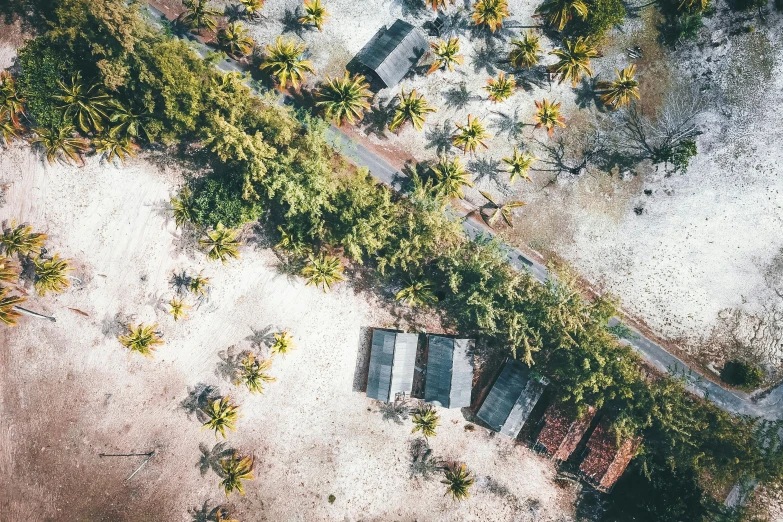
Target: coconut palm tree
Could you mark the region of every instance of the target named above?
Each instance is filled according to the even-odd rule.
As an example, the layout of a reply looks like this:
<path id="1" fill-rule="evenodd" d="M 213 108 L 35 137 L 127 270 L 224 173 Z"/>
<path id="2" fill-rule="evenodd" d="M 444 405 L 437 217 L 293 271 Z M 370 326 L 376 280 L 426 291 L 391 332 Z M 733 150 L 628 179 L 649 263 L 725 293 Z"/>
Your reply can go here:
<path id="1" fill-rule="evenodd" d="M 220 46 L 231 56 L 235 58 L 245 56 L 251 53 L 255 43 L 253 39 L 248 35 L 248 31 L 240 22 L 232 22 L 225 27 L 220 29 L 217 36 Z"/>
<path id="2" fill-rule="evenodd" d="M 110 132 L 93 139 L 92 143 L 95 148 L 96 153 L 100 154 L 110 163 L 117 159 L 124 165 L 126 158 L 135 156 L 138 146 L 134 144 L 128 136 L 121 136 L 113 134 Z"/>
<path id="3" fill-rule="evenodd" d="M 435 12 L 440 8 L 446 10 L 447 0 L 425 0 L 425 4 L 430 4 L 432 8 Z M 449 0 L 449 3 L 453 5 L 455 2 L 455 0 Z"/>
<path id="4" fill-rule="evenodd" d="M 14 326 L 17 324 L 17 320 L 22 314 L 15 309 L 17 305 L 25 301 L 24 297 L 12 295 L 8 295 L 9 289 L 5 287 L 0 286 L 0 321 L 9 326 Z"/>
<path id="5" fill-rule="evenodd" d="M 502 70 L 498 75 L 497 79 L 491 78 L 487 80 L 487 84 L 484 88 L 488 93 L 489 99 L 496 103 L 504 101 L 512 95 L 516 86 L 516 82 L 513 75 L 506 76 Z"/>
<path id="6" fill-rule="evenodd" d="M 58 107 L 64 111 L 64 116 L 74 120 L 82 132 L 87 133 L 94 130 L 99 132 L 103 130 L 103 122 L 108 118 L 106 110 L 111 106 L 111 98 L 100 90 L 98 84 L 86 86 L 80 75 L 76 74 L 68 84 L 58 79 L 58 85 L 60 89 L 60 94 L 54 95 L 53 98 L 62 102 Z"/>
<path id="7" fill-rule="evenodd" d="M 125 335 L 121 335 L 118 339 L 121 344 L 126 347 L 132 352 L 136 352 L 149 358 L 153 358 L 153 352 L 157 346 L 163 345 L 163 341 L 157 332 L 158 324 L 149 325 L 139 324 L 138 326 L 128 325 L 128 333 Z"/>
<path id="8" fill-rule="evenodd" d="M 206 236 L 200 240 L 200 245 L 207 249 L 207 257 L 212 260 L 219 260 L 225 264 L 232 258 L 236 259 L 240 257 L 239 252 L 240 241 L 238 239 L 239 231 L 224 227 L 222 223 L 218 223 L 217 227 L 213 231 L 208 231 Z"/>
<path id="9" fill-rule="evenodd" d="M 561 102 L 555 103 L 551 103 L 546 98 L 541 101 L 536 101 L 535 104 L 537 108 L 534 118 L 536 122 L 535 128 L 546 128 L 550 136 L 553 135 L 555 126 L 565 127 L 565 118 L 560 113 Z"/>
<path id="10" fill-rule="evenodd" d="M 210 401 L 206 408 L 203 411 L 209 419 L 203 423 L 202 428 L 206 428 L 214 430 L 217 439 L 218 434 L 226 438 L 225 430 L 228 429 L 232 431 L 236 431 L 235 423 L 238 417 L 239 406 L 231 402 L 230 397 L 227 396 Z"/>
<path id="11" fill-rule="evenodd" d="M 0 71 L 0 110 L 4 109 L 8 110 L 10 119 L 15 127 L 21 127 L 19 116 L 24 114 L 24 105 L 25 99 L 20 95 L 14 77 L 7 71 Z"/>
<path id="12" fill-rule="evenodd" d="M 187 316 L 186 312 L 192 308 L 192 307 L 186 304 L 183 298 L 173 297 L 169 302 L 169 308 L 168 313 L 172 315 L 175 321 L 186 318 Z"/>
<path id="13" fill-rule="evenodd" d="M 510 182 L 514 183 L 518 177 L 526 181 L 532 181 L 528 173 L 530 168 L 537 158 L 528 153 L 521 153 L 516 146 L 514 146 L 512 157 L 505 157 L 501 159 L 508 167 L 508 171 L 510 174 Z"/>
<path id="14" fill-rule="evenodd" d="M 504 18 L 509 16 L 508 4 L 507 0 L 478 0 L 473 6 L 474 11 L 472 17 L 476 25 L 485 25 L 494 33 L 498 28 L 502 27 Z"/>
<path id="15" fill-rule="evenodd" d="M 47 128 L 35 128 L 36 137 L 31 140 L 31 144 L 40 144 L 44 149 L 47 160 L 51 165 L 62 155 L 68 163 L 81 161 L 81 154 L 89 150 L 89 143 L 84 139 L 75 135 L 75 130 L 74 125 L 64 124 L 59 127 Z"/>
<path id="16" fill-rule="evenodd" d="M 541 49 L 538 37 L 530 30 L 523 35 L 522 39 L 514 39 L 511 41 L 512 49 L 509 54 L 508 59 L 512 66 L 519 68 L 531 68 L 539 63 Z"/>
<path id="17" fill-rule="evenodd" d="M 2 247 L 6 256 L 12 256 L 16 253 L 26 257 L 32 252 L 40 252 L 48 235 L 41 233 L 34 233 L 31 226 L 22 224 L 18 225 L 12 221 L 9 227 L 4 228 L 1 236 L 0 234 L 0 247 Z"/>
<path id="18" fill-rule="evenodd" d="M 436 435 L 436 429 L 440 422 L 440 418 L 433 407 L 430 405 L 424 405 L 419 407 L 413 412 L 412 419 L 414 426 L 412 432 L 413 434 L 420 432 L 427 439 Z"/>
<path id="19" fill-rule="evenodd" d="M 437 298 L 431 290 L 431 282 L 411 279 L 406 284 L 408 285 L 403 288 L 395 295 L 395 299 L 404 303 L 412 307 L 419 305 L 426 305 L 437 302 Z"/>
<path id="20" fill-rule="evenodd" d="M 368 84 L 363 74 L 351 76 L 346 70 L 342 78 L 330 78 L 327 74 L 325 83 L 321 85 L 316 94 L 316 106 L 323 109 L 325 117 L 341 125 L 347 120 L 350 124 L 354 124 L 356 120 L 361 119 L 364 111 L 370 108 L 369 100 L 373 97 Z"/>
<path id="21" fill-rule="evenodd" d="M 446 468 L 442 482 L 447 485 L 447 494 L 451 494 L 454 500 L 462 500 L 469 497 L 469 489 L 474 483 L 474 478 L 464 463 L 453 463 Z"/>
<path id="22" fill-rule="evenodd" d="M 172 198 L 171 202 L 174 219 L 177 227 L 183 227 L 188 223 L 193 223 L 195 219 L 196 206 L 190 188 L 186 186 L 182 190 L 177 197 Z"/>
<path id="23" fill-rule="evenodd" d="M 109 116 L 109 120 L 113 125 L 108 133 L 114 136 L 127 137 L 136 139 L 141 138 L 143 134 L 147 141 L 152 141 L 144 123 L 149 117 L 149 113 L 145 111 L 136 113 L 132 108 L 124 106 L 119 102 L 115 100 L 111 105 L 112 112 Z"/>
<path id="24" fill-rule="evenodd" d="M 241 367 L 238 372 L 238 377 L 237 384 L 244 384 L 251 393 L 263 393 L 263 387 L 265 383 L 274 382 L 276 379 L 270 376 L 267 372 L 271 369 L 272 360 L 268 359 L 259 361 L 255 357 L 251 352 L 241 362 Z"/>
<path id="25" fill-rule="evenodd" d="M 295 347 L 292 335 L 287 331 L 282 332 L 274 334 L 274 342 L 270 348 L 271 352 L 275 355 L 279 354 L 283 355 L 294 349 Z"/>
<path id="26" fill-rule="evenodd" d="M 18 266 L 9 259 L 8 258 L 0 257 L 0 282 L 4 282 L 9 283 L 16 281 L 19 277 Z"/>
<path id="27" fill-rule="evenodd" d="M 598 57 L 598 52 L 584 37 L 579 37 L 573 40 L 563 39 L 563 48 L 558 48 L 553 50 L 549 53 L 559 58 L 559 61 L 549 67 L 549 71 L 560 75 L 558 83 L 561 83 L 566 80 L 571 80 L 573 88 L 581 80 L 583 73 L 591 77 L 593 73 L 590 67 L 590 58 Z"/>
<path id="28" fill-rule="evenodd" d="M 635 78 L 636 67 L 634 63 L 622 70 L 616 70 L 617 79 L 610 82 L 604 81 L 598 82 L 597 87 L 605 92 L 600 96 L 605 104 L 610 106 L 615 110 L 620 107 L 630 105 L 631 101 L 639 99 L 639 83 Z"/>
<path id="29" fill-rule="evenodd" d="M 691 13 L 700 13 L 706 10 L 709 6 L 711 0 L 681 0 L 678 6 L 678 11 L 685 11 Z"/>
<path id="30" fill-rule="evenodd" d="M 327 10 L 322 5 L 320 0 L 304 0 L 304 7 L 305 15 L 297 20 L 302 24 L 310 24 L 315 26 L 319 31 L 323 31 L 323 25 L 330 16 Z"/>
<path id="31" fill-rule="evenodd" d="M 260 68 L 268 70 L 275 76 L 281 89 L 285 89 L 290 81 L 294 88 L 298 88 L 300 83 L 305 80 L 305 72 L 315 73 L 311 61 L 302 59 L 302 55 L 307 47 L 303 44 L 300 44 L 293 40 L 284 40 L 282 37 L 278 36 L 274 45 L 270 45 L 266 46 L 267 58 Z"/>
<path id="32" fill-rule="evenodd" d="M 577 16 L 582 20 L 586 20 L 588 13 L 588 5 L 582 0 L 548 0 L 537 9 L 537 13 L 544 16 L 549 24 L 561 31 L 565 28 L 567 22 L 571 20 L 573 16 Z"/>
<path id="33" fill-rule="evenodd" d="M 240 457 L 236 452 L 230 457 L 224 458 L 221 462 L 221 467 L 223 479 L 221 484 L 227 496 L 233 491 L 237 491 L 244 496 L 244 489 L 243 480 L 253 480 L 253 474 L 254 460 L 250 457 Z"/>
<path id="34" fill-rule="evenodd" d="M 428 75 L 442 68 L 446 68 L 451 72 L 456 64 L 460 65 L 464 63 L 464 56 L 459 54 L 460 49 L 459 38 L 453 37 L 447 41 L 443 40 L 429 44 L 437 58 L 433 63 L 427 73 Z"/>
<path id="35" fill-rule="evenodd" d="M 210 278 L 203 276 L 203 271 L 201 271 L 196 275 L 191 277 L 189 282 L 188 289 L 193 293 L 200 296 L 204 296 L 208 293 L 210 286 Z"/>
<path id="36" fill-rule="evenodd" d="M 23 130 L 21 126 L 14 123 L 12 116 L 8 108 L 0 107 L 0 133 L 7 146 L 10 145 L 11 141 L 19 136 L 20 132 Z"/>
<path id="37" fill-rule="evenodd" d="M 416 130 L 421 130 L 425 121 L 425 114 L 437 112 L 437 109 L 428 105 L 424 97 L 417 94 L 415 89 L 406 94 L 403 88 L 398 96 L 399 103 L 392 121 L 389 125 L 389 130 L 394 132 L 407 122 L 410 122 Z"/>
<path id="38" fill-rule="evenodd" d="M 58 254 L 55 254 L 52 259 L 45 259 L 39 258 L 34 260 L 35 279 L 34 286 L 39 295 L 44 296 L 49 292 L 61 293 L 71 284 L 67 277 L 67 273 L 71 271 L 68 260 L 60 258 Z"/>
<path id="39" fill-rule="evenodd" d="M 470 152 L 472 155 L 480 145 L 488 150 L 488 146 L 484 140 L 491 138 L 481 121 L 473 118 L 469 113 L 467 123 L 464 125 L 457 123 L 458 132 L 452 136 L 452 141 L 455 146 L 461 147 L 464 153 Z"/>
<path id="40" fill-rule="evenodd" d="M 470 175 L 464 168 L 458 156 L 452 160 L 448 160 L 443 156 L 437 165 L 432 167 L 436 182 L 434 188 L 437 194 L 447 200 L 464 197 L 463 190 L 464 186 L 473 187 Z"/>
<path id="41" fill-rule="evenodd" d="M 335 256 L 328 255 L 322 252 L 318 256 L 308 255 L 308 264 L 303 268 L 302 273 L 307 280 L 306 285 L 321 286 L 324 292 L 330 291 L 331 285 L 344 280 L 343 275 L 343 267 L 340 259 Z"/>
<path id="42" fill-rule="evenodd" d="M 512 210 L 523 206 L 526 204 L 521 201 L 513 201 L 502 204 L 497 203 L 491 195 L 483 191 L 479 191 L 483 197 L 488 200 L 489 203 L 493 212 L 487 219 L 482 212 L 482 217 L 489 226 L 494 228 L 497 221 L 500 217 L 509 227 L 513 227 L 512 218 Z"/>
<path id="43" fill-rule="evenodd" d="M 264 5 L 265 0 L 240 0 L 240 2 L 245 8 L 247 15 L 248 19 L 256 21 L 261 18 L 260 12 Z"/>
<path id="44" fill-rule="evenodd" d="M 210 31 L 214 31 L 217 25 L 216 18 L 222 14 L 220 10 L 213 8 L 208 5 L 208 0 L 182 0 L 186 10 L 180 15 L 182 23 L 191 29 L 196 29 L 201 35 L 202 29 L 206 29 Z"/>

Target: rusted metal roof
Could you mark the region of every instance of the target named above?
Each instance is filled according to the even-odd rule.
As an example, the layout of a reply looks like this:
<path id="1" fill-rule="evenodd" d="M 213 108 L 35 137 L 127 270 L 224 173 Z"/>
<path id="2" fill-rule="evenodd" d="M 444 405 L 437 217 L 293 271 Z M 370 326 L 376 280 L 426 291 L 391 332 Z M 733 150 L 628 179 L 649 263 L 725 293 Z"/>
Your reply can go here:
<path id="1" fill-rule="evenodd" d="M 544 415 L 544 426 L 540 432 L 537 441 L 549 455 L 558 460 L 566 461 L 575 450 L 589 428 L 591 422 L 596 412 L 595 407 L 589 406 L 587 412 L 579 418 L 575 419 L 565 413 L 560 404 L 554 403 L 548 407 Z"/>
<path id="2" fill-rule="evenodd" d="M 609 429 L 611 423 L 610 419 L 605 417 L 597 426 L 587 443 L 587 449 L 588 453 L 580 466 L 580 470 L 587 481 L 601 491 L 609 491 L 623 473 L 634 456 L 641 442 L 640 437 L 624 440 L 618 448 L 615 443 L 615 437 Z"/>

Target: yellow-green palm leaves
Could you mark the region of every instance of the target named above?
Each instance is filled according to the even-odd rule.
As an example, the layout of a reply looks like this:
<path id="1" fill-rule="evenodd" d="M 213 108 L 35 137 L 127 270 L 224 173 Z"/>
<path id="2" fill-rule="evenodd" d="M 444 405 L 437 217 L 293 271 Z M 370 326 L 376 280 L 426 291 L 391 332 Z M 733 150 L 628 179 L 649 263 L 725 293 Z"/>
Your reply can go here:
<path id="1" fill-rule="evenodd" d="M 535 158 L 532 154 L 520 152 L 517 147 L 514 147 L 512 156 L 502 158 L 502 160 L 508 167 L 508 171 L 510 174 L 510 182 L 513 183 L 519 178 L 527 181 L 531 181 L 528 171 L 537 158 Z"/>
<path id="2" fill-rule="evenodd" d="M 208 293 L 210 286 L 210 278 L 203 276 L 203 271 L 198 274 L 191 277 L 189 282 L 188 289 L 193 293 L 200 296 L 204 296 Z"/>
<path id="3" fill-rule="evenodd" d="M 120 136 L 110 133 L 95 138 L 92 143 L 95 148 L 96 153 L 102 154 L 106 160 L 111 163 L 118 158 L 123 165 L 126 159 L 135 155 L 137 147 L 128 136 Z"/>
<path id="4" fill-rule="evenodd" d="M 0 107 L 0 134 L 7 145 L 10 145 L 11 141 L 19 136 L 22 129 L 21 125 L 14 123 L 13 118 L 9 110 L 4 107 Z"/>
<path id="5" fill-rule="evenodd" d="M 283 355 L 294 349 L 295 347 L 292 335 L 287 331 L 274 334 L 274 341 L 270 347 L 271 352 L 276 355 L 278 354 Z"/>
<path id="6" fill-rule="evenodd" d="M 322 108 L 326 117 L 339 125 L 343 124 L 346 120 L 351 124 L 362 118 L 364 111 L 370 107 L 371 92 L 364 76 L 360 75 L 351 76 L 347 70 L 342 78 L 333 78 L 326 77 L 326 82 L 318 88 L 316 106 Z"/>
<path id="7" fill-rule="evenodd" d="M 412 433 L 420 432 L 425 438 L 434 437 L 436 434 L 436 429 L 440 422 L 440 418 L 433 407 L 429 405 L 424 405 L 416 409 L 412 416 L 412 420 L 414 425 Z"/>
<path id="8" fill-rule="evenodd" d="M 118 339 L 120 343 L 132 352 L 136 352 L 149 358 L 153 358 L 153 352 L 157 346 L 163 345 L 163 341 L 159 336 L 157 332 L 158 324 L 147 325 L 140 324 L 136 326 L 132 325 L 128 325 L 128 333 L 125 335 L 121 335 Z"/>
<path id="9" fill-rule="evenodd" d="M 24 112 L 24 104 L 25 100 L 20 94 L 17 87 L 15 78 L 7 71 L 0 71 L 0 111 L 6 109 L 12 122 L 15 127 L 20 128 L 21 124 L 19 118 Z"/>
<path id="10" fill-rule="evenodd" d="M 243 480 L 250 480 L 254 479 L 253 474 L 254 460 L 250 457 L 242 457 L 235 453 L 230 457 L 224 458 L 221 462 L 222 477 L 221 486 L 224 490 L 227 496 L 234 491 L 237 491 L 244 496 L 244 489 Z"/>
<path id="11" fill-rule="evenodd" d="M 502 218 L 509 227 L 513 227 L 512 218 L 512 210 L 525 205 L 525 203 L 521 201 L 513 201 L 502 204 L 497 203 L 491 195 L 484 191 L 480 191 L 481 195 L 490 203 L 492 210 L 491 215 L 486 219 L 486 223 L 491 227 L 494 227 L 498 219 Z"/>
<path id="12" fill-rule="evenodd" d="M 240 23 L 236 22 L 232 22 L 218 32 L 217 38 L 220 45 L 229 55 L 236 57 L 241 57 L 249 54 L 253 51 L 254 41 L 248 34 L 248 30 Z"/>
<path id="13" fill-rule="evenodd" d="M 411 280 L 395 295 L 395 299 L 413 307 L 420 305 L 426 305 L 437 302 L 437 298 L 433 293 L 431 289 L 431 283 L 427 281 L 421 281 Z"/>
<path id="14" fill-rule="evenodd" d="M 428 75 L 441 68 L 446 68 L 452 72 L 455 65 L 464 63 L 464 56 L 459 54 L 460 49 L 459 38 L 454 37 L 446 41 L 442 40 L 430 44 L 434 54 L 437 58 L 433 63 L 427 73 Z"/>
<path id="15" fill-rule="evenodd" d="M 330 291 L 332 285 L 344 280 L 343 275 L 343 266 L 339 258 L 335 256 L 328 255 L 322 252 L 317 256 L 311 254 L 308 257 L 308 264 L 302 269 L 302 273 L 306 280 L 306 284 L 321 287 L 324 292 Z"/>
<path id="16" fill-rule="evenodd" d="M 442 157 L 438 164 L 432 167 L 435 178 L 434 188 L 437 194 L 447 200 L 464 197 L 463 188 L 465 186 L 473 187 L 470 175 L 464 168 L 459 158 L 456 157 L 451 160 Z"/>
<path id="17" fill-rule="evenodd" d="M 183 298 L 173 297 L 169 302 L 169 308 L 168 313 L 171 314 L 175 321 L 178 321 L 187 317 L 187 310 L 191 309 L 192 307 L 186 304 Z"/>
<path id="18" fill-rule="evenodd" d="M 447 485 L 447 494 L 451 494 L 454 500 L 462 500 L 469 497 L 469 489 L 474 483 L 475 479 L 464 463 L 454 463 L 446 468 L 442 482 Z"/>
<path id="19" fill-rule="evenodd" d="M 18 270 L 18 266 L 9 259 L 0 256 L 0 282 L 4 282 L 9 283 L 13 282 L 17 280 L 19 276 Z"/>
<path id="20" fill-rule="evenodd" d="M 537 9 L 537 12 L 543 14 L 549 24 L 561 31 L 565 28 L 567 22 L 576 16 L 583 20 L 587 19 L 588 11 L 588 5 L 582 0 L 549 0 Z"/>
<path id="21" fill-rule="evenodd" d="M 184 227 L 186 224 L 194 222 L 196 209 L 191 190 L 186 185 L 179 194 L 179 195 L 171 199 L 172 210 L 176 226 L 178 227 Z"/>
<path id="22" fill-rule="evenodd" d="M 624 69 L 616 71 L 617 77 L 614 81 L 609 82 L 603 81 L 597 84 L 598 88 L 603 91 L 601 98 L 606 105 L 610 106 L 615 110 L 620 107 L 630 105 L 631 101 L 639 99 L 639 83 L 635 78 L 636 67 L 634 63 Z"/>
<path id="23" fill-rule="evenodd" d="M 538 64 L 541 52 L 539 37 L 535 35 L 531 30 L 523 35 L 522 39 L 515 39 L 511 41 L 512 49 L 509 54 L 508 59 L 512 66 L 519 68 L 531 68 Z"/>
<path id="24" fill-rule="evenodd" d="M 68 261 L 60 258 L 58 254 L 55 254 L 52 259 L 43 259 L 41 258 L 34 260 L 35 279 L 34 286 L 39 295 L 44 296 L 49 292 L 62 293 L 70 284 L 67 275 L 71 270 Z"/>
<path id="25" fill-rule="evenodd" d="M 303 24 L 313 24 L 319 31 L 323 31 L 323 26 L 330 15 L 326 9 L 322 6 L 321 0 L 304 0 L 304 7 L 305 15 L 299 19 L 299 22 Z"/>
<path id="26" fill-rule="evenodd" d="M 389 130 L 394 132 L 407 122 L 410 122 L 416 130 L 421 130 L 425 121 L 425 114 L 437 112 L 437 109 L 428 105 L 424 97 L 417 94 L 415 89 L 406 94 L 403 88 L 398 96 L 399 103 L 392 121 L 389 125 Z"/>
<path id="27" fill-rule="evenodd" d="M 266 47 L 267 57 L 261 68 L 269 71 L 276 78 L 280 88 L 284 89 L 289 85 L 289 81 L 294 88 L 299 88 L 300 82 L 305 81 L 305 72 L 314 73 L 314 69 L 310 60 L 305 60 L 301 58 L 306 48 L 305 44 L 300 44 L 293 40 L 284 39 L 281 37 L 277 37 L 275 44 Z"/>
<path id="28" fill-rule="evenodd" d="M 12 256 L 15 254 L 26 256 L 33 252 L 38 252 L 42 248 L 48 235 L 41 233 L 35 233 L 31 226 L 22 224 L 18 225 L 13 221 L 9 227 L 3 229 L 3 232 L 0 236 L 0 245 L 7 256 Z"/>
<path id="29" fill-rule="evenodd" d="M 267 372 L 271 369 L 272 359 L 262 360 L 258 361 L 252 353 L 246 356 L 241 362 L 241 366 L 238 371 L 237 380 L 237 384 L 244 384 L 251 393 L 263 393 L 263 388 L 265 383 L 274 382 L 275 378 L 271 377 Z"/>
<path id="30" fill-rule="evenodd" d="M 207 417 L 206 423 L 205 421 L 201 427 L 214 430 L 216 438 L 219 435 L 226 439 L 226 429 L 233 431 L 237 430 L 235 424 L 238 418 L 238 413 L 239 407 L 231 402 L 230 398 L 227 396 L 210 401 L 207 406 L 203 410 Z"/>
<path id="31" fill-rule="evenodd" d="M 440 8 L 445 10 L 447 5 L 447 0 L 426 0 L 425 3 L 431 6 L 434 11 L 436 11 Z M 449 4 L 454 4 L 456 0 L 449 0 Z"/>
<path id="32" fill-rule="evenodd" d="M 509 16 L 508 4 L 507 0 L 478 0 L 473 6 L 473 10 L 472 19 L 476 25 L 486 25 L 493 33 L 503 25 L 503 20 Z"/>
<path id="33" fill-rule="evenodd" d="M 563 46 L 554 50 L 549 53 L 555 56 L 559 59 L 557 63 L 550 66 L 549 71 L 560 75 L 558 84 L 569 79 L 574 87 L 581 79 L 583 74 L 592 77 L 593 73 L 590 67 L 590 59 L 599 56 L 597 51 L 583 36 L 572 40 L 567 39 L 563 40 Z"/>
<path id="34" fill-rule="evenodd" d="M 534 101 L 537 109 L 534 118 L 536 123 L 535 128 L 545 128 L 550 136 L 553 135 L 555 127 L 565 127 L 565 118 L 560 114 L 561 102 L 554 103 L 544 98 L 542 101 Z"/>
<path id="35" fill-rule="evenodd" d="M 191 29 L 197 29 L 200 33 L 203 28 L 213 32 L 217 26 L 215 18 L 221 15 L 220 11 L 209 6 L 208 0 L 184 0 L 183 3 L 186 9 L 181 18 L 182 22 Z"/>
<path id="36" fill-rule="evenodd" d="M 53 97 L 61 102 L 59 108 L 63 110 L 66 117 L 73 118 L 80 129 L 86 133 L 92 130 L 103 131 L 103 123 L 107 118 L 106 111 L 110 104 L 109 96 L 101 92 L 97 84 L 86 86 L 81 77 L 78 75 L 71 78 L 70 84 L 57 80 L 61 92 Z"/>
<path id="37" fill-rule="evenodd" d="M 212 260 L 219 260 L 225 264 L 230 259 L 236 259 L 240 257 L 239 252 L 240 242 L 238 238 L 239 234 L 238 230 L 226 228 L 221 222 L 217 226 L 214 230 L 208 231 L 206 236 L 200 240 L 201 246 L 207 249 L 207 257 Z"/>
<path id="38" fill-rule="evenodd" d="M 9 326 L 16 326 L 18 317 L 21 315 L 15 308 L 20 303 L 24 302 L 25 298 L 20 296 L 8 295 L 9 289 L 5 287 L 0 286 L 0 321 Z"/>
<path id="39" fill-rule="evenodd" d="M 463 153 L 474 153 L 480 145 L 487 150 L 488 146 L 485 141 L 491 137 L 480 120 L 474 118 L 469 114 L 465 125 L 457 123 L 457 133 L 452 136 L 452 141 L 455 146 L 462 148 Z"/>
<path id="40" fill-rule="evenodd" d="M 678 6 L 678 11 L 686 11 L 692 13 L 700 13 L 706 10 L 709 6 L 711 0 L 681 0 Z"/>
<path id="41" fill-rule="evenodd" d="M 85 152 L 89 149 L 89 145 L 87 141 L 75 135 L 74 137 L 75 129 L 72 125 L 64 124 L 59 127 L 51 128 L 35 128 L 36 137 L 32 141 L 33 144 L 39 144 L 43 147 L 48 163 L 54 163 L 61 155 L 65 158 L 67 162 L 77 162 L 81 161 L 81 154 Z"/>
<path id="42" fill-rule="evenodd" d="M 261 17 L 260 12 L 264 5 L 265 0 L 239 0 L 242 5 L 244 6 L 248 19 L 253 20 L 257 20 Z"/>
<path id="43" fill-rule="evenodd" d="M 491 78 L 487 80 L 487 84 L 484 88 L 488 93 L 489 99 L 495 103 L 504 101 L 512 95 L 516 86 L 516 82 L 513 75 L 506 76 L 505 73 L 500 71 L 497 78 Z"/>

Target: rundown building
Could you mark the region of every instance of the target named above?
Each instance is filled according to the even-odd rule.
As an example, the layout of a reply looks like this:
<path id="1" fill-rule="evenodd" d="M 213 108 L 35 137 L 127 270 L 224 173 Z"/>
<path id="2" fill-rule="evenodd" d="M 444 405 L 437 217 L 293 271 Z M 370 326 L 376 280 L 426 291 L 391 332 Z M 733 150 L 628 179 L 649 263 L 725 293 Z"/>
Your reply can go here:
<path id="1" fill-rule="evenodd" d="M 608 492 L 623 473 L 634 456 L 641 442 L 641 438 L 626 439 L 617 447 L 615 435 L 610 432 L 610 418 L 604 417 L 590 436 L 586 449 L 586 454 L 580 466 L 580 471 L 586 481 L 595 487 L 598 491 Z"/>
<path id="2" fill-rule="evenodd" d="M 381 83 L 383 87 L 392 87 L 398 84 L 405 76 L 418 62 L 428 47 L 423 37 L 415 27 L 408 23 L 398 19 L 391 27 L 381 29 L 355 58 L 363 68 L 366 75 L 371 79 Z"/>
<path id="3" fill-rule="evenodd" d="M 555 460 L 566 461 L 571 456 L 588 430 L 596 413 L 596 408 L 589 406 L 587 412 L 580 417 L 575 419 L 564 412 L 560 404 L 554 403 L 548 407 L 544 415 L 544 424 L 537 438 L 536 447 L 542 450 Z"/>
<path id="4" fill-rule="evenodd" d="M 456 339 L 435 335 L 427 335 L 428 344 L 427 369 L 424 400 L 446 408 L 458 408 L 470 406 L 474 366 L 471 352 L 476 341 L 469 339 Z"/>
<path id="5" fill-rule="evenodd" d="M 492 429 L 510 437 L 516 438 L 543 392 L 546 385 L 546 380 L 533 377 L 524 364 L 514 359 L 508 359 L 501 372 L 484 401 L 476 416 Z"/>
<path id="6" fill-rule="evenodd" d="M 418 343 L 418 335 L 383 329 L 373 329 L 367 389 L 366 393 L 368 397 L 385 402 L 393 401 L 398 393 L 410 393 L 413 385 L 414 367 Z"/>

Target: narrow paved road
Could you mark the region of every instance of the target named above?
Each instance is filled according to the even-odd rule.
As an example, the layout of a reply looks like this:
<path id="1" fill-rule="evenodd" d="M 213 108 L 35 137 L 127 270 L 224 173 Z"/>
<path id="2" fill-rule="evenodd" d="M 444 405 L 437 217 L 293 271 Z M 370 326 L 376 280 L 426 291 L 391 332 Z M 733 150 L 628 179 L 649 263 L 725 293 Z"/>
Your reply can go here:
<path id="1" fill-rule="evenodd" d="M 762 400 L 755 403 L 748 398 L 739 395 L 707 379 L 691 369 L 681 360 L 631 326 L 626 325 L 632 334 L 622 341 L 628 343 L 650 363 L 660 370 L 685 379 L 687 388 L 700 396 L 707 398 L 723 409 L 729 412 L 771 419 L 783 419 L 783 386 L 779 387 Z M 374 178 L 398 191 L 403 187 L 401 181 L 408 177 L 390 165 L 383 159 L 347 135 L 337 127 L 331 126 L 327 131 L 326 140 L 354 164 L 361 167 L 366 167 Z M 509 263 L 517 270 L 528 270 L 540 282 L 544 282 L 550 277 L 547 269 L 535 260 L 527 257 L 519 250 L 504 243 L 503 247 L 506 251 Z M 463 222 L 463 227 L 468 237 L 473 238 L 481 234 L 490 234 L 494 236 L 494 232 L 479 222 L 466 218 Z M 225 72 L 247 72 L 247 68 L 233 60 L 227 59 L 217 63 L 217 68 Z M 187 36 L 201 56 L 205 56 L 211 49 L 189 33 Z M 147 10 L 153 23 L 159 23 L 166 18 L 162 12 L 148 5 Z M 614 325 L 620 323 L 620 318 L 613 318 L 609 324 Z"/>

